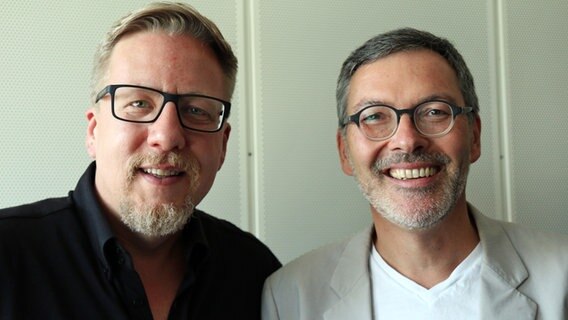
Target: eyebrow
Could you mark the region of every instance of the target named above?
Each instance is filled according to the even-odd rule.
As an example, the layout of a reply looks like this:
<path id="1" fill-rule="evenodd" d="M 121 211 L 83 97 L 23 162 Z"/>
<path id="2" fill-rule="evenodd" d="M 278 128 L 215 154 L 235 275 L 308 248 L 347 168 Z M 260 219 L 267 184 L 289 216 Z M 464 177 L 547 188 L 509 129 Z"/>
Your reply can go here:
<path id="1" fill-rule="evenodd" d="M 457 105 L 457 101 L 451 96 L 447 94 L 440 93 L 436 93 L 431 95 L 430 95 L 420 99 L 416 105 L 418 105 L 425 102 L 433 100 L 439 100 L 447 102 L 451 104 Z"/>
<path id="2" fill-rule="evenodd" d="M 354 112 L 352 113 L 356 113 L 362 109 L 369 106 L 376 105 L 386 105 L 391 106 L 385 102 L 381 100 L 373 99 L 368 99 L 366 98 L 359 101 L 359 102 L 354 105 Z"/>
<path id="3" fill-rule="evenodd" d="M 436 93 L 423 97 L 416 101 L 411 108 L 421 104 L 428 101 L 435 100 L 439 100 L 447 102 L 454 105 L 458 105 L 456 99 L 447 94 L 439 93 Z M 358 112 L 362 109 L 369 106 L 376 105 L 382 105 L 389 106 L 394 108 L 398 106 L 391 104 L 387 103 L 383 100 L 371 98 L 364 98 L 354 105 L 354 113 Z"/>

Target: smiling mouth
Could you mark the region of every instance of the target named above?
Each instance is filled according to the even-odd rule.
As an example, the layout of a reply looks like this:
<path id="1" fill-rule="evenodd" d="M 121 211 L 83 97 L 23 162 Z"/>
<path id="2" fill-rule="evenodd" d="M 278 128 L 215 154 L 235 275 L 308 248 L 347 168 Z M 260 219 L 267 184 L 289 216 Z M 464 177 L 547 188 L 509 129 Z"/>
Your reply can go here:
<path id="1" fill-rule="evenodd" d="M 400 180 L 405 180 L 423 178 L 432 176 L 438 172 L 438 168 L 434 167 L 424 167 L 426 168 L 404 169 L 392 169 L 389 171 L 389 175 L 394 178 Z"/>
<path id="2" fill-rule="evenodd" d="M 147 174 L 153 175 L 154 177 L 162 179 L 163 178 L 173 177 L 182 175 L 183 173 L 182 171 L 174 170 L 168 170 L 153 168 L 143 168 L 142 171 Z"/>

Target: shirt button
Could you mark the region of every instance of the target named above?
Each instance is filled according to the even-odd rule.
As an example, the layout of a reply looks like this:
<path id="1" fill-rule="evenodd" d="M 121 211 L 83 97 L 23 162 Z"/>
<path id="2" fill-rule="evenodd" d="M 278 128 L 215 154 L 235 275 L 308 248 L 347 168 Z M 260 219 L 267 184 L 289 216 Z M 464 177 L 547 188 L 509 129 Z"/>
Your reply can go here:
<path id="1" fill-rule="evenodd" d="M 140 306 L 144 305 L 144 300 L 140 298 L 136 298 L 132 300 L 132 304 L 135 306 Z"/>

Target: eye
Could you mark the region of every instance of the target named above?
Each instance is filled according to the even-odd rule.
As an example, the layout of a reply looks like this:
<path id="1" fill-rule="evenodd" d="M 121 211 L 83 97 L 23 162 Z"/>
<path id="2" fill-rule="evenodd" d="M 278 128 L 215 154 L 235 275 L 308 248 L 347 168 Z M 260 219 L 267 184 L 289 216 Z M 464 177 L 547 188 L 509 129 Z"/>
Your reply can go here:
<path id="1" fill-rule="evenodd" d="M 425 116 L 442 116 L 447 115 L 449 114 L 445 111 L 440 109 L 430 109 L 425 112 Z"/>
<path id="2" fill-rule="evenodd" d="M 178 102 L 178 109 L 183 124 L 187 127 L 194 129 L 209 131 L 218 129 L 218 127 L 222 120 L 223 110 L 224 112 L 223 104 L 216 100 L 208 97 L 189 95 L 184 95 Z"/>
<path id="3" fill-rule="evenodd" d="M 361 113 L 360 118 L 360 123 L 370 126 L 371 125 L 382 125 L 389 122 L 392 117 L 392 113 L 389 109 L 384 107 L 377 106 L 375 107 L 371 107 L 366 109 Z"/>
<path id="4" fill-rule="evenodd" d="M 151 103 L 145 100 L 135 100 L 128 104 L 127 107 L 130 107 L 138 109 L 144 109 L 149 108 L 151 107 Z"/>
<path id="5" fill-rule="evenodd" d="M 366 116 L 360 120 L 363 122 L 368 125 L 370 125 L 379 121 L 383 118 L 382 117 L 380 114 L 373 114 Z"/>
<path id="6" fill-rule="evenodd" d="M 188 109 L 188 113 L 189 113 L 196 116 L 207 116 L 208 114 L 203 109 L 196 107 L 191 107 L 189 108 Z"/>
<path id="7" fill-rule="evenodd" d="M 182 116 L 186 121 L 191 122 L 208 122 L 212 121 L 213 116 L 212 116 L 211 112 L 199 107 L 191 105 L 187 105 L 182 108 L 180 108 L 180 112 Z"/>
<path id="8" fill-rule="evenodd" d="M 444 119 L 451 117 L 452 113 L 450 106 L 448 104 L 441 102 L 429 102 L 419 107 L 417 111 L 417 116 L 422 119 L 427 120 L 435 120 Z"/>
<path id="9" fill-rule="evenodd" d="M 137 119 L 143 118 L 148 116 L 152 114 L 156 111 L 155 104 L 151 101 L 144 99 L 134 99 L 132 100 L 127 100 L 131 102 L 126 102 L 121 109 L 117 109 L 116 111 L 124 116 L 128 118 Z"/>

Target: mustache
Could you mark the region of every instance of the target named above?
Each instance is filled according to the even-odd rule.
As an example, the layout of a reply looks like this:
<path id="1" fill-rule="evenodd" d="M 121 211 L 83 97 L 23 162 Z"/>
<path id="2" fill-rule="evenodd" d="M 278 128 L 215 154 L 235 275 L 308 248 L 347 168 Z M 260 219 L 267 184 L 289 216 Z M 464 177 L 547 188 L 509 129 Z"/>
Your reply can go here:
<path id="1" fill-rule="evenodd" d="M 192 155 L 181 156 L 179 153 L 172 152 L 165 154 L 158 154 L 154 153 L 146 154 L 136 154 L 129 159 L 127 170 L 127 181 L 129 182 L 133 180 L 139 169 L 142 165 L 149 166 L 156 166 L 166 164 L 174 167 L 193 177 L 197 177 L 199 172 L 200 166 L 196 158 Z"/>
<path id="2" fill-rule="evenodd" d="M 372 167 L 372 171 L 375 175 L 381 172 L 395 164 L 405 163 L 424 162 L 431 163 L 437 165 L 446 165 L 450 163 L 451 159 L 446 155 L 442 153 L 435 153 L 431 154 L 421 151 L 409 153 L 397 153 L 390 156 L 386 158 L 378 159 L 375 161 Z"/>

